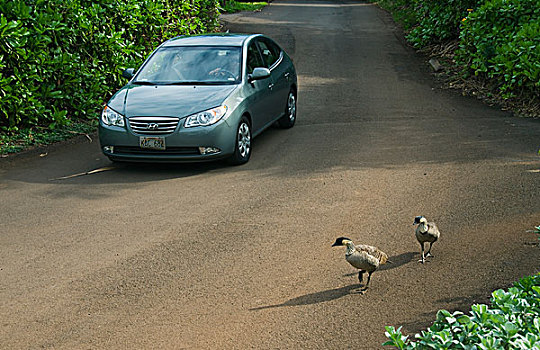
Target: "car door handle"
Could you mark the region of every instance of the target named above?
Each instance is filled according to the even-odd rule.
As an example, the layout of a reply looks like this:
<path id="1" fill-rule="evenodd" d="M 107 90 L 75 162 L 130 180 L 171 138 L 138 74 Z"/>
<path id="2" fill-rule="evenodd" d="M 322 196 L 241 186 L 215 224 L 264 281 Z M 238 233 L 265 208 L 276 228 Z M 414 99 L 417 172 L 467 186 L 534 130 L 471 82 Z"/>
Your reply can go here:
<path id="1" fill-rule="evenodd" d="M 288 72 L 284 74 L 284 77 L 287 78 L 289 77 L 290 73 Z"/>
<path id="2" fill-rule="evenodd" d="M 273 89 L 274 85 L 272 82 L 271 85 L 270 83 L 268 87 L 270 88 L 268 89 Z"/>

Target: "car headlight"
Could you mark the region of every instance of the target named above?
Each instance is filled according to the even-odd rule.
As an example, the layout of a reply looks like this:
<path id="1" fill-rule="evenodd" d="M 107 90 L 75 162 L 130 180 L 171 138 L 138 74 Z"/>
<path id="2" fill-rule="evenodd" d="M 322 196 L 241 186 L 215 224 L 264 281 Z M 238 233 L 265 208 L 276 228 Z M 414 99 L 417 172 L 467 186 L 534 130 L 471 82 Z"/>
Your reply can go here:
<path id="1" fill-rule="evenodd" d="M 104 124 L 109 125 L 124 127 L 125 125 L 124 117 L 109 107 L 105 106 L 102 113 L 101 119 Z"/>
<path id="2" fill-rule="evenodd" d="M 184 125 L 184 127 L 206 126 L 214 124 L 220 120 L 227 112 L 227 106 L 221 106 L 197 113 L 186 118 Z"/>

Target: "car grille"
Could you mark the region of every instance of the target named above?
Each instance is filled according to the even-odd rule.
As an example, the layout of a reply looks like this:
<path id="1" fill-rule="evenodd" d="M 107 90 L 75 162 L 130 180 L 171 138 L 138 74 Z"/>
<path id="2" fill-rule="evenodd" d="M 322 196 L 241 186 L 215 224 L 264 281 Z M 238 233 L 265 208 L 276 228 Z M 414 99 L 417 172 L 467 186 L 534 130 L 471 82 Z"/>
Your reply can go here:
<path id="1" fill-rule="evenodd" d="M 130 117 L 128 119 L 131 129 L 135 132 L 139 134 L 164 135 L 173 133 L 177 127 L 179 122 L 179 118 L 175 117 Z"/>
<path id="2" fill-rule="evenodd" d="M 196 147 L 168 147 L 164 150 L 144 149 L 139 147 L 133 146 L 114 146 L 114 154 L 130 154 L 153 155 L 200 155 L 199 149 Z"/>

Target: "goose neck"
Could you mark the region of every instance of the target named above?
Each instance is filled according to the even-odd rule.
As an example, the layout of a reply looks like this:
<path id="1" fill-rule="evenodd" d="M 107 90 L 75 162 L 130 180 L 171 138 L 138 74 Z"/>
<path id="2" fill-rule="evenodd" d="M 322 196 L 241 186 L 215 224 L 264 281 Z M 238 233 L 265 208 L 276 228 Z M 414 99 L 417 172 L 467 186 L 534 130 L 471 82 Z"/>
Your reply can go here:
<path id="1" fill-rule="evenodd" d="M 346 255 L 350 255 L 354 253 L 355 251 L 356 253 L 356 250 L 354 244 L 355 243 L 349 242 L 346 244 L 347 252 L 346 250 Z"/>

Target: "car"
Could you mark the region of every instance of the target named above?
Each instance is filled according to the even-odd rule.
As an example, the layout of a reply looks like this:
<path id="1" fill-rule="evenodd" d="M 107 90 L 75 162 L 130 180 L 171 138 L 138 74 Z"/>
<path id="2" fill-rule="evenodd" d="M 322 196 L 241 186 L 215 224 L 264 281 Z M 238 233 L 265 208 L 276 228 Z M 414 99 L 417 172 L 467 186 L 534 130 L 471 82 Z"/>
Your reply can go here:
<path id="1" fill-rule="evenodd" d="M 290 128 L 294 126 L 297 116 L 297 74 L 291 58 L 273 39 L 261 34 L 238 34 L 223 33 L 175 37 L 166 41 L 157 47 L 135 73 L 133 68 L 124 69 L 122 75 L 130 80 L 104 106 L 98 128 L 101 150 L 111 161 L 174 162 L 193 162 L 226 159 L 232 164 L 239 165 L 249 161 L 252 151 L 252 139 L 269 127 L 275 124 L 282 128 Z"/>

